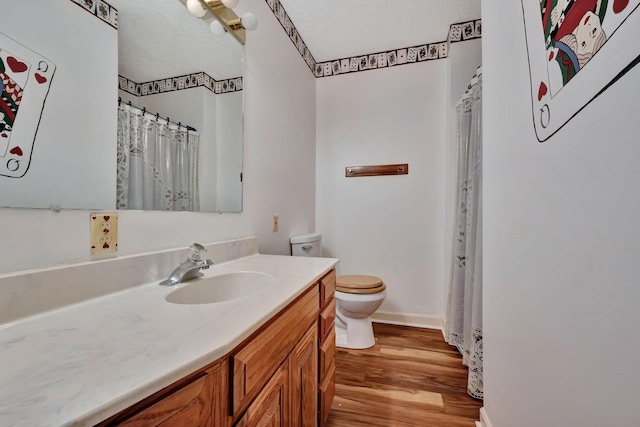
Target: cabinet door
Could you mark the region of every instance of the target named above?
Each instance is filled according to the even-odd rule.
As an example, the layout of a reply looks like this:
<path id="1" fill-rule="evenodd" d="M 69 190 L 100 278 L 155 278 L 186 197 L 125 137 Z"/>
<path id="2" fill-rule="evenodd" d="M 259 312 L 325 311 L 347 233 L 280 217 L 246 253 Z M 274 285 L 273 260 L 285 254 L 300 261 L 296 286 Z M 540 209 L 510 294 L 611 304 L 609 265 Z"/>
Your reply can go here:
<path id="1" fill-rule="evenodd" d="M 291 415 L 291 427 L 312 427 L 317 426 L 317 412 L 318 398 L 317 394 L 318 386 L 318 358 L 317 341 L 318 337 L 317 326 L 314 324 L 296 346 L 289 357 L 290 371 Z"/>
<path id="2" fill-rule="evenodd" d="M 249 402 L 253 400 L 273 373 L 275 368 L 284 361 L 311 324 L 316 324 L 319 311 L 318 301 L 319 287 L 315 285 L 284 310 L 269 324 L 239 350 L 231 356 L 232 368 L 232 398 L 231 407 L 233 416 L 240 414 Z"/>
<path id="3" fill-rule="evenodd" d="M 212 398 L 213 394 L 211 378 L 205 374 L 187 385 L 165 397 L 156 403 L 122 422 L 117 422 L 112 425 L 135 426 L 161 426 L 165 427 L 174 426 L 212 426 Z"/>
<path id="4" fill-rule="evenodd" d="M 327 421 L 328 417 L 335 394 L 335 363 L 330 367 L 329 372 L 320 386 L 319 392 L 320 402 L 319 422 L 320 426 L 325 426 Z"/>
<path id="5" fill-rule="evenodd" d="M 236 427 L 289 427 L 289 415 L 290 411 L 289 390 L 289 363 L 287 359 L 278 369 L 253 402 L 249 406 L 243 417 L 237 422 Z"/>

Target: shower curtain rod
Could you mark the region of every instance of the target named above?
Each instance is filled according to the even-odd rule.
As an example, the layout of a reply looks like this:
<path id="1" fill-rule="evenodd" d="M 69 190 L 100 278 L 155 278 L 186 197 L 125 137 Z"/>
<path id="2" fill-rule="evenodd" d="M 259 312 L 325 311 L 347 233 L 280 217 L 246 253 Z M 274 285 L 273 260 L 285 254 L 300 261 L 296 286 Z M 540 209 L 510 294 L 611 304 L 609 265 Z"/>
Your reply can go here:
<path id="1" fill-rule="evenodd" d="M 164 118 L 159 115 L 159 113 L 155 113 L 155 118 L 157 122 L 161 118 L 167 121 L 167 123 L 172 123 L 177 125 L 179 130 L 181 127 L 185 127 L 187 131 L 197 132 L 197 129 L 187 125 L 184 125 L 180 122 L 171 121 L 169 117 Z M 129 101 L 125 103 L 130 107 L 131 107 L 141 110 L 144 116 L 145 113 L 154 114 L 146 110 L 146 107 L 140 107 L 135 105 L 131 103 L 133 102 Z M 122 98 L 118 96 L 118 106 L 122 105 Z"/>

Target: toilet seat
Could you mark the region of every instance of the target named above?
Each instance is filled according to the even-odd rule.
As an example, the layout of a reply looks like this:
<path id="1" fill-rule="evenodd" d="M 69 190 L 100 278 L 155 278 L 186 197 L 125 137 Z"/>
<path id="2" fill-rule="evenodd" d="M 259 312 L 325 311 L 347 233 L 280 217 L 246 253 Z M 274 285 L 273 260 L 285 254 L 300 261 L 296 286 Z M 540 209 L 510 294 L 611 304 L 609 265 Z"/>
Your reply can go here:
<path id="1" fill-rule="evenodd" d="M 361 275 L 345 275 L 337 277 L 336 282 L 336 291 L 351 294 L 373 294 L 383 292 L 386 288 L 386 286 L 380 278 L 375 276 Z"/>

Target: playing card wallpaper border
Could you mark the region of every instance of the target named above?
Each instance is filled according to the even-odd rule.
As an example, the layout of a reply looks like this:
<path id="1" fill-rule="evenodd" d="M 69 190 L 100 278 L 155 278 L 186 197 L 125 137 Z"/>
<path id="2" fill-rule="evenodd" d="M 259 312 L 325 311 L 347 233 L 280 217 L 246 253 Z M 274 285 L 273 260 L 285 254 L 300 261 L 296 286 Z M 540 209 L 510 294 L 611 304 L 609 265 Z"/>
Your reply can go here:
<path id="1" fill-rule="evenodd" d="M 447 40 L 439 42 L 426 44 L 357 56 L 316 63 L 313 70 L 314 74 L 317 78 L 394 66 L 439 59 L 447 58 L 450 43 L 459 42 L 481 38 L 481 19 L 451 25 Z"/>
<path id="2" fill-rule="evenodd" d="M 117 30 L 118 28 L 118 13 L 116 9 L 108 3 L 102 0 L 70 0 L 73 2 Z"/>
<path id="3" fill-rule="evenodd" d="M 198 87 L 204 87 L 215 94 L 219 94 L 242 91 L 243 89 L 243 77 L 239 77 L 222 80 L 217 80 L 203 72 L 186 75 L 166 78 L 147 82 L 139 83 L 133 81 L 124 76 L 119 75 L 119 89 L 136 96 L 143 96 L 176 91 Z"/>

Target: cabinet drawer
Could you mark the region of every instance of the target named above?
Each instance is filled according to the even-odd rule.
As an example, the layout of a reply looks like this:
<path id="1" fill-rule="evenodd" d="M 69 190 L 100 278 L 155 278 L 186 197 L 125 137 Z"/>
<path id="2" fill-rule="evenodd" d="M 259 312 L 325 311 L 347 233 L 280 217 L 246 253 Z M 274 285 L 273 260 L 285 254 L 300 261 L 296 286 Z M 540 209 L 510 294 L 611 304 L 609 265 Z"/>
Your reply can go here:
<path id="1" fill-rule="evenodd" d="M 330 369 L 329 375 L 328 375 L 320 386 L 319 395 L 320 402 L 319 407 L 320 408 L 319 413 L 319 426 L 325 426 L 334 398 L 335 394 L 335 364 L 333 364 Z"/>
<path id="2" fill-rule="evenodd" d="M 336 287 L 336 274 L 335 270 L 332 270 L 322 278 L 320 282 L 320 306 L 322 307 L 334 296 Z"/>
<path id="3" fill-rule="evenodd" d="M 232 381 L 231 406 L 233 416 L 237 415 L 257 394 L 271 376 L 274 371 L 286 358 L 288 354 L 305 333 L 312 323 L 316 321 L 318 314 L 318 286 L 314 285 L 299 298 L 275 317 L 273 321 L 257 334 L 244 346 L 230 358 Z"/>
<path id="4" fill-rule="evenodd" d="M 322 311 L 319 318 L 320 322 L 319 326 L 320 330 L 320 337 L 321 341 L 325 340 L 330 330 L 334 328 L 334 323 L 336 315 L 336 302 L 335 298 L 332 298 L 325 308 Z"/>
<path id="5" fill-rule="evenodd" d="M 213 395 L 212 384 L 208 375 L 204 374 L 192 382 L 138 413 L 134 416 L 120 423 L 112 424 L 130 427 L 138 426 L 191 425 L 208 426 L 212 425 L 212 407 Z"/>
<path id="6" fill-rule="evenodd" d="M 335 328 L 332 329 L 325 340 L 322 344 L 320 348 L 319 357 L 319 369 L 320 381 L 322 382 L 330 372 L 329 372 L 331 368 L 334 364 L 336 349 L 336 345 Z"/>

